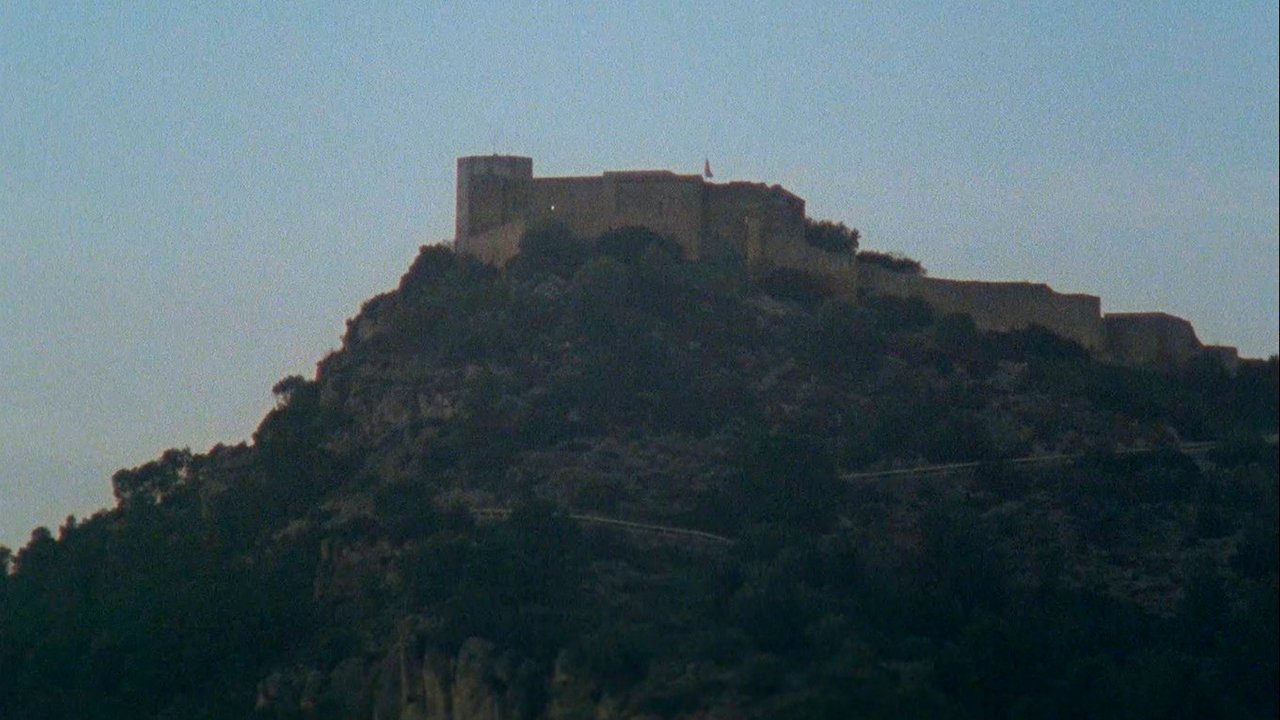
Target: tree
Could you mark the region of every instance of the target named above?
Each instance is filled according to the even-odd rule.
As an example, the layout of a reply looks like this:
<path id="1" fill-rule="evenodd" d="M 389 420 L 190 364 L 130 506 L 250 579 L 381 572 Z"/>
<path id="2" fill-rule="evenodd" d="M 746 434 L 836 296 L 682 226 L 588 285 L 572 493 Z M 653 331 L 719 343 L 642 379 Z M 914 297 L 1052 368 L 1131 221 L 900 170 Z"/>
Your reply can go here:
<path id="1" fill-rule="evenodd" d="M 112 477 L 113 493 L 120 506 L 126 508 L 139 504 L 160 504 L 187 478 L 192 460 L 192 454 L 189 448 L 166 450 L 159 460 L 149 462 L 136 468 L 119 470 Z"/>
<path id="2" fill-rule="evenodd" d="M 297 394 L 306 390 L 309 384 L 308 381 L 299 375 L 291 375 L 282 379 L 272 387 L 272 393 L 276 398 L 278 407 L 288 405 Z"/>

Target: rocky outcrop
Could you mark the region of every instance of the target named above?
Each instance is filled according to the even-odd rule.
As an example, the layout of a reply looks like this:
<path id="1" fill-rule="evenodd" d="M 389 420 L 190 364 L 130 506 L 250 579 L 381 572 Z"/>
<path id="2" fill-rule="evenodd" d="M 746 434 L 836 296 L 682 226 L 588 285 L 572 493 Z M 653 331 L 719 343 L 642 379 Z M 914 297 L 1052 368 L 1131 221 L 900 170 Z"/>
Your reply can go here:
<path id="1" fill-rule="evenodd" d="M 381 655 L 349 657 L 327 672 L 307 667 L 296 667 L 272 673 L 258 684 L 255 711 L 266 717 L 311 717 L 321 712 L 361 720 L 530 720 L 543 717 L 558 720 L 621 720 L 620 703 L 607 698 L 600 702 L 595 684 L 563 652 L 551 672 L 479 638 L 468 638 L 452 656 L 424 643 L 429 623 L 418 617 L 403 621 L 398 640 Z"/>
<path id="2" fill-rule="evenodd" d="M 531 717 L 532 701 L 536 693 L 546 682 L 531 663 L 521 660 L 509 652 L 499 652 L 491 642 L 472 637 L 463 643 L 456 656 L 449 658 L 432 649 L 419 656 L 409 648 L 404 656 L 402 676 L 405 711 L 411 718 L 415 712 L 424 720 L 518 720 Z"/>

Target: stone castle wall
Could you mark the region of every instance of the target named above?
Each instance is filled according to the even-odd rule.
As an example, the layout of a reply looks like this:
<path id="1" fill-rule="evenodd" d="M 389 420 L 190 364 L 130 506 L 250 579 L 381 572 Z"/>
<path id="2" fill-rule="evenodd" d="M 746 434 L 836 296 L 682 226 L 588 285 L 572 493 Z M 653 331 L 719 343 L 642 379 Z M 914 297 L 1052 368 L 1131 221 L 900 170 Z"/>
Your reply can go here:
<path id="1" fill-rule="evenodd" d="M 458 249 L 489 264 L 500 267 L 504 265 L 517 254 L 520 243 L 528 224 L 523 220 L 515 220 L 470 236 L 465 240 L 465 245 L 459 244 Z"/>
<path id="2" fill-rule="evenodd" d="M 679 175 L 666 170 L 606 172 L 599 176 L 534 178 L 531 158 L 511 156 L 482 156 L 459 158 L 455 246 L 459 250 L 501 265 L 516 253 L 519 234 L 514 223 L 524 225 L 547 217 L 559 220 L 579 237 L 597 237 L 609 230 L 640 225 L 678 242 L 688 258 L 741 264 L 756 260 L 803 269 L 826 267 L 819 251 L 804 244 L 804 201 L 781 187 L 742 182 L 723 184 L 706 183 L 699 175 Z M 852 262 L 848 256 L 830 261 L 841 266 Z"/>
<path id="3" fill-rule="evenodd" d="M 1023 282 L 989 282 L 950 280 L 895 272 L 865 263 L 859 269 L 859 286 L 872 294 L 921 299 L 940 313 L 959 313 L 971 316 L 979 329 L 1002 332 L 1025 329 L 1033 325 L 1039 325 L 1094 352 L 1102 352 L 1106 346 L 1106 336 L 1098 297 L 1084 294 L 1059 294 L 1046 285 Z"/>
<path id="4" fill-rule="evenodd" d="M 531 158 L 512 156 L 482 156 L 459 158 L 455 248 L 500 266 L 517 254 L 519 241 L 528 223 L 545 218 L 557 218 L 579 237 L 596 237 L 609 230 L 640 225 L 679 242 L 687 257 L 761 269 L 787 268 L 818 275 L 849 296 L 862 289 L 871 294 L 923 300 L 940 313 L 960 313 L 972 317 L 977 327 L 989 331 L 1015 331 L 1037 325 L 1079 344 L 1098 357 L 1127 365 L 1176 368 L 1199 356 L 1213 357 L 1230 370 L 1240 362 L 1233 347 L 1201 345 L 1189 322 L 1163 313 L 1127 313 L 1102 315 L 1098 296 L 1058 293 L 1042 283 L 950 280 L 893 272 L 878 266 L 858 264 L 853 254 L 829 253 L 805 243 L 805 201 L 779 186 L 742 182 L 710 184 L 699 176 L 660 171 L 605 172 L 601 176 L 534 178 Z"/>
<path id="5" fill-rule="evenodd" d="M 611 172 L 597 177 L 537 178 L 531 183 L 535 212 L 563 221 L 579 237 L 596 237 L 610 230 L 631 226 L 643 226 L 677 241 L 690 259 L 699 257 L 703 184 L 698 176 L 684 176 L 666 172 Z"/>
<path id="6" fill-rule="evenodd" d="M 707 185 L 703 207 L 703 237 L 704 255 L 711 259 L 738 264 L 760 264 L 775 256 L 777 250 L 789 246 L 807 246 L 804 240 L 804 226 L 805 208 L 803 200 L 778 186 L 771 187 L 756 183 L 734 182 L 721 185 Z"/>
<path id="7" fill-rule="evenodd" d="M 1234 374 L 1239 370 L 1241 363 L 1241 359 L 1237 348 L 1232 346 L 1216 345 L 1209 345 L 1202 348 L 1202 354 L 1216 363 L 1229 373 Z"/>
<path id="8" fill-rule="evenodd" d="M 512 156 L 476 156 L 459 158 L 457 162 L 457 186 L 455 228 L 455 241 L 459 243 L 459 250 L 466 251 L 465 242 L 467 238 L 517 220 L 525 220 L 529 214 L 532 173 L 532 159 Z"/>
<path id="9" fill-rule="evenodd" d="M 1112 359 L 1126 365 L 1157 367 L 1181 367 L 1205 350 L 1189 321 L 1164 313 L 1152 312 L 1148 313 L 1121 313 L 1107 314 L 1104 319 L 1108 343 L 1108 352 Z"/>

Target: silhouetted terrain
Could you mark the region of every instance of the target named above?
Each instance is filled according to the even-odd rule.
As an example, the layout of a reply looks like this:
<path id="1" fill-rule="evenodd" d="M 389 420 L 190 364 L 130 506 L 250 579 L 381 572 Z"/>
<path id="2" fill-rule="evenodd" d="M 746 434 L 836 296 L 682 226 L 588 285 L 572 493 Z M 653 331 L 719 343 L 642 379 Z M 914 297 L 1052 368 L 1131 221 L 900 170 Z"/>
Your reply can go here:
<path id="1" fill-rule="evenodd" d="M 1208 362 L 1173 375 L 1100 364 L 1077 346 L 1043 331 L 983 335 L 965 316 L 936 316 L 920 302 L 835 297 L 818 281 L 793 271 L 760 276 L 680 259 L 672 243 L 642 230 L 621 230 L 588 245 L 548 225 L 526 235 L 521 254 L 499 271 L 438 247 L 425 247 L 396 290 L 368 301 L 314 378 L 286 377 L 250 445 L 174 451 L 113 477 L 117 507 L 51 532 L 38 528 L 0 576 L 0 717 L 7 718 L 1076 718 L 1276 717 L 1277 711 L 1277 458 L 1277 360 L 1245 363 L 1235 376 Z M 875 471 L 972 461 L 978 466 L 944 475 L 873 475 Z M 1055 463 L 1012 465 L 1002 459 L 1067 454 Z M 1183 454 L 1191 441 L 1217 441 L 1212 451 Z"/>

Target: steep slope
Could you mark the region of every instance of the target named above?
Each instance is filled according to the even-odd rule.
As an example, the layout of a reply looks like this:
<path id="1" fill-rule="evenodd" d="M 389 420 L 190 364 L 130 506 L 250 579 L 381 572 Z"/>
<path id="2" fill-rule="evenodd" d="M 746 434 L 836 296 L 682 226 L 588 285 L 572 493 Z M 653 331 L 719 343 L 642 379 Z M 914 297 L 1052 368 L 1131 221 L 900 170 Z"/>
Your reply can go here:
<path id="1" fill-rule="evenodd" d="M 1176 377 L 1102 364 L 1044 331 L 983 335 L 964 316 L 935 317 L 919 302 L 836 298 L 803 274 L 750 277 L 732 269 L 682 262 L 673 244 L 642 230 L 619 231 L 589 246 L 547 226 L 526 235 L 522 252 L 500 272 L 437 247 L 424 248 L 396 291 L 370 300 L 349 324 L 342 349 L 320 362 L 315 379 L 285 378 L 251 445 L 169 454 L 114 477 L 118 507 L 50 534 L 38 530 L 0 586 L 0 717 L 182 717 L 451 718 L 1176 716 L 1181 713 L 1275 716 L 1276 456 L 1255 438 L 1276 432 L 1276 362 L 1249 365 L 1232 377 L 1209 363 Z M 978 468 L 936 477 L 867 475 L 871 471 L 978 460 Z M 1080 457 L 1043 466 L 1007 466 L 1000 458 L 1078 453 Z M 1190 458 L 1176 448 L 1188 440 L 1228 440 L 1210 455 Z"/>

